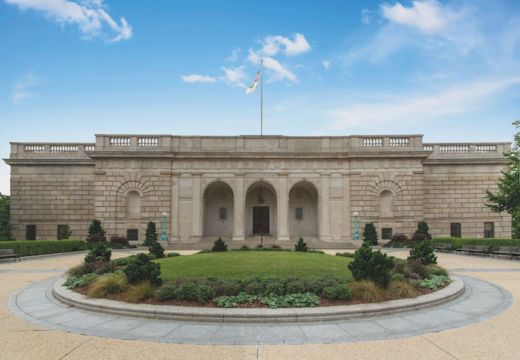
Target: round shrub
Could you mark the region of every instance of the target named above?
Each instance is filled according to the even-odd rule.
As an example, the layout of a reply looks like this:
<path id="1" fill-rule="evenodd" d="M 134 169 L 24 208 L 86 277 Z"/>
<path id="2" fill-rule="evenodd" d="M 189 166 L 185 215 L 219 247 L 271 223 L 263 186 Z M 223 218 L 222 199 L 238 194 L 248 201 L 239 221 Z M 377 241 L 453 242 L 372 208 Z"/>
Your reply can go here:
<path id="1" fill-rule="evenodd" d="M 202 303 L 206 303 L 212 300 L 215 296 L 215 292 L 212 287 L 203 284 L 198 286 L 197 291 L 197 300 Z"/>
<path id="2" fill-rule="evenodd" d="M 238 281 L 230 280 L 226 280 L 215 285 L 215 289 L 218 295 L 221 296 L 221 295 L 228 296 L 233 296 L 238 295 L 241 291 L 241 286 L 239 282 Z"/>
<path id="3" fill-rule="evenodd" d="M 195 282 L 186 282 L 177 287 L 175 291 L 175 297 L 180 300 L 197 300 L 198 298 L 198 291 L 199 285 Z"/>
<path id="4" fill-rule="evenodd" d="M 323 297 L 330 299 L 336 299 L 337 297 L 337 288 L 335 287 L 329 287 L 331 286 L 323 288 L 323 292 L 322 293 Z"/>
<path id="5" fill-rule="evenodd" d="M 380 251 L 373 251 L 365 242 L 355 253 L 353 261 L 348 266 L 355 280 L 371 280 L 381 287 L 386 287 L 389 281 L 394 264 L 393 258 L 389 257 Z"/>
<path id="6" fill-rule="evenodd" d="M 401 273 L 392 273 L 390 280 L 391 281 L 403 281 L 403 283 L 407 279 L 405 275 Z"/>
<path id="7" fill-rule="evenodd" d="M 304 293 L 305 291 L 305 285 L 304 281 L 298 279 L 294 279 L 289 281 L 288 280 L 286 287 L 286 293 L 289 294 L 293 294 Z"/>
<path id="8" fill-rule="evenodd" d="M 155 299 L 159 301 L 164 301 L 171 300 L 176 298 L 175 294 L 176 290 L 176 286 L 173 284 L 162 285 L 159 289 L 156 290 L 155 295 Z"/>
<path id="9" fill-rule="evenodd" d="M 228 248 L 225 242 L 219 237 L 214 243 L 214 244 L 211 250 L 213 252 L 224 252 L 228 250 Z"/>
<path id="10" fill-rule="evenodd" d="M 252 295 L 260 295 L 264 293 L 264 285 L 260 279 L 251 279 L 250 281 L 246 283 L 244 289 L 247 294 Z"/>
<path id="11" fill-rule="evenodd" d="M 265 287 L 264 294 L 267 295 L 284 295 L 285 293 L 285 287 L 283 283 L 277 280 L 273 280 L 268 282 Z"/>
<path id="12" fill-rule="evenodd" d="M 148 280 L 152 285 L 159 286 L 161 285 L 162 281 L 160 277 L 160 265 L 155 263 L 151 262 L 149 258 L 146 254 L 141 253 L 136 255 L 136 257 L 129 260 L 128 264 L 124 270 L 129 282 L 133 284 Z"/>
<path id="13" fill-rule="evenodd" d="M 432 241 L 427 239 L 418 243 L 415 247 L 410 250 L 410 259 L 416 259 L 420 261 L 424 265 L 433 264 L 437 264 L 437 258 L 434 252 L 434 247 Z"/>
<path id="14" fill-rule="evenodd" d="M 336 298 L 340 300 L 347 300 L 351 299 L 352 295 L 352 291 L 349 285 L 345 284 L 340 284 L 335 287 L 336 291 Z"/>

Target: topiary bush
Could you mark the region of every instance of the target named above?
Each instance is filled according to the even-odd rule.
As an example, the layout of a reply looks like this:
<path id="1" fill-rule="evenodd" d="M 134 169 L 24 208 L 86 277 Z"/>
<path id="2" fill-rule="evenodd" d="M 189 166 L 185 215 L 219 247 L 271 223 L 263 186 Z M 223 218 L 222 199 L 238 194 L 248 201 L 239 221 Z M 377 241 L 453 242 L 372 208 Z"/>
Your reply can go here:
<path id="1" fill-rule="evenodd" d="M 87 239 L 86 240 L 88 244 L 91 244 L 99 242 L 106 242 L 106 239 L 105 232 L 102 226 L 100 221 L 96 219 L 94 219 L 89 227 Z"/>
<path id="2" fill-rule="evenodd" d="M 225 242 L 219 237 L 214 243 L 214 244 L 211 250 L 213 252 L 224 252 L 228 250 L 228 248 Z"/>
<path id="3" fill-rule="evenodd" d="M 157 241 L 150 241 L 148 247 L 150 254 L 152 254 L 156 259 L 163 258 L 165 257 L 164 253 L 164 249 L 162 245 Z"/>
<path id="4" fill-rule="evenodd" d="M 416 241 L 431 240 L 432 238 L 430 233 L 429 235 L 429 228 L 426 222 L 422 221 L 418 223 L 418 227 L 412 237 L 412 241 Z"/>
<path id="5" fill-rule="evenodd" d="M 84 259 L 85 263 L 93 263 L 97 261 L 101 260 L 105 262 L 109 262 L 111 257 L 111 249 L 107 248 L 107 247 L 104 243 L 100 242 L 99 243 L 95 243 L 92 245 L 92 249 L 85 255 Z"/>
<path id="6" fill-rule="evenodd" d="M 371 280 L 381 287 L 386 287 L 389 281 L 394 264 L 393 258 L 389 257 L 385 254 L 381 253 L 381 251 L 373 251 L 365 242 L 355 253 L 353 261 L 348 266 L 355 280 Z"/>
<path id="7" fill-rule="evenodd" d="M 418 243 L 415 247 L 410 250 L 410 254 L 409 258 L 418 260 L 424 265 L 433 264 L 437 264 L 437 258 L 434 252 L 434 248 L 433 244 L 431 240 L 425 240 Z"/>
<path id="8" fill-rule="evenodd" d="M 377 245 L 378 241 L 378 236 L 377 231 L 373 223 L 368 223 L 364 225 L 363 236 L 363 241 L 365 244 L 372 245 Z"/>
<path id="9" fill-rule="evenodd" d="M 303 252 L 307 252 L 308 250 L 307 245 L 304 241 L 302 237 L 300 237 L 298 241 L 295 245 L 295 251 Z"/>
<path id="10" fill-rule="evenodd" d="M 145 241 L 143 243 L 144 246 L 149 246 L 153 242 L 157 242 L 158 240 L 156 225 L 154 222 L 150 221 L 147 225 L 145 237 Z"/>
<path id="11" fill-rule="evenodd" d="M 134 284 L 145 281 L 149 281 L 152 285 L 156 286 L 160 286 L 162 282 L 160 275 L 160 265 L 155 263 L 151 262 L 149 258 L 146 254 L 140 253 L 133 258 L 129 259 L 128 263 L 125 269 L 123 270 L 131 284 Z"/>
<path id="12" fill-rule="evenodd" d="M 60 225 L 58 228 L 58 232 L 57 236 L 58 240 L 64 240 L 69 239 L 72 233 L 69 226 L 67 225 Z"/>

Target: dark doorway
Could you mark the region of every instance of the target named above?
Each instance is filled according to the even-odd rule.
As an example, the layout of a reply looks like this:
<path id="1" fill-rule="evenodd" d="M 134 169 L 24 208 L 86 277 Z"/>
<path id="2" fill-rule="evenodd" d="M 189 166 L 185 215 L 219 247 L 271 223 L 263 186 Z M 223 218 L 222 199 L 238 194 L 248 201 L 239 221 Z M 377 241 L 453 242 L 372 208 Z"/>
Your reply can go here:
<path id="1" fill-rule="evenodd" d="M 269 235 L 270 231 L 269 216 L 269 206 L 253 206 L 253 234 L 258 235 Z"/>

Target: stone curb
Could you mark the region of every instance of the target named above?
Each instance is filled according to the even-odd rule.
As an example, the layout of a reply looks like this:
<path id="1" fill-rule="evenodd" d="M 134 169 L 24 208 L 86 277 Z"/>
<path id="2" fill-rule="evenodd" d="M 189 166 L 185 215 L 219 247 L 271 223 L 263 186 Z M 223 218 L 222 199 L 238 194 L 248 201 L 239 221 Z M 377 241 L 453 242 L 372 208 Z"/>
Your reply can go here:
<path id="1" fill-rule="evenodd" d="M 90 299 L 85 296 L 64 287 L 65 277 L 60 278 L 54 285 L 52 289 L 52 295 L 58 300 L 70 306 L 90 311 L 128 316 L 172 320 L 208 322 L 255 323 L 276 323 L 285 322 L 290 323 L 344 320 L 384 315 L 436 306 L 454 299 L 462 295 L 465 290 L 464 282 L 458 277 L 452 276 L 453 282 L 444 289 L 412 299 L 403 299 L 374 304 L 363 304 L 307 308 L 264 309 L 252 308 L 235 308 L 231 309 L 221 308 L 206 308 L 143 304 L 131 304 L 113 300 L 99 299 Z"/>

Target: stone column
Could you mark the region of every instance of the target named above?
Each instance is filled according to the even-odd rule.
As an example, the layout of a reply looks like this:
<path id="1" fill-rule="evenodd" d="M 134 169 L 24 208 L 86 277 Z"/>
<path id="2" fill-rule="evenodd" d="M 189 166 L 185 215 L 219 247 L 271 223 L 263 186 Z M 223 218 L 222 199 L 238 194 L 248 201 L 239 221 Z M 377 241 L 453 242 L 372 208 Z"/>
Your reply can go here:
<path id="1" fill-rule="evenodd" d="M 321 174 L 321 194 L 319 207 L 320 209 L 320 224 L 319 228 L 320 232 L 320 241 L 331 241 L 330 230 L 330 174 Z"/>
<path id="2" fill-rule="evenodd" d="M 278 240 L 289 240 L 288 225 L 288 204 L 289 200 L 288 195 L 288 182 L 287 173 L 279 173 L 278 176 L 278 187 L 277 210 L 277 234 Z"/>
<path id="3" fill-rule="evenodd" d="M 344 223 L 343 229 L 342 240 L 351 240 L 351 225 L 352 221 L 351 221 L 350 198 L 350 176 L 347 174 L 343 174 L 343 225 Z"/>
<path id="4" fill-rule="evenodd" d="M 245 241 L 245 205 L 244 182 L 244 174 L 235 174 L 236 180 L 235 178 L 234 201 L 234 207 L 233 230 L 233 240 L 240 241 Z"/>
<path id="5" fill-rule="evenodd" d="M 202 237 L 202 209 L 201 178 L 201 174 L 192 174 L 192 231 L 191 240 L 195 241 L 199 241 Z"/>
<path id="6" fill-rule="evenodd" d="M 171 224 L 170 237 L 169 242 L 178 242 L 180 239 L 180 230 L 179 225 L 180 227 L 179 219 L 180 215 L 179 196 L 179 173 L 172 173 L 171 180 L 171 200 L 170 215 L 171 219 L 170 224 Z"/>

